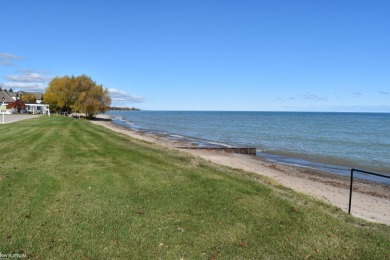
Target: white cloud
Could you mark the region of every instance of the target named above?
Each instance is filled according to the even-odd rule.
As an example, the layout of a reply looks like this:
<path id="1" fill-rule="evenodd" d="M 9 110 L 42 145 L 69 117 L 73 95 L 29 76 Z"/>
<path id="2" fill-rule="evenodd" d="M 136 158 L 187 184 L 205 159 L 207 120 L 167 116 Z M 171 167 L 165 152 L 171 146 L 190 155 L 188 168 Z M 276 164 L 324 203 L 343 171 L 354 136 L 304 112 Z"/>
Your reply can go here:
<path id="1" fill-rule="evenodd" d="M 52 79 L 52 77 L 35 72 L 31 70 L 19 70 L 17 71 L 21 74 L 17 75 L 10 75 L 4 76 L 4 79 L 8 81 L 1 84 L 3 88 L 7 89 L 11 88 L 15 91 L 21 90 L 26 91 L 44 91 L 46 87 L 48 82 Z"/>
<path id="2" fill-rule="evenodd" d="M 48 72 L 42 72 L 31 70 L 23 70 L 17 69 L 18 74 L 14 75 L 10 75 L 4 76 L 4 79 L 9 82 L 0 82 L 1 87 L 8 89 L 12 88 L 15 91 L 23 90 L 28 91 L 44 91 L 46 87 L 48 82 L 53 78 L 48 76 Z M 0 65 L 7 66 L 14 66 L 13 61 L 17 60 L 21 60 L 25 59 L 25 57 L 7 53 L 0 53 Z"/>
<path id="3" fill-rule="evenodd" d="M 127 93 L 127 92 L 112 88 L 109 89 L 109 93 L 112 100 L 112 102 L 118 105 L 125 105 L 133 103 L 140 103 L 144 101 L 144 98 Z"/>
<path id="4" fill-rule="evenodd" d="M 13 66 L 16 65 L 12 62 L 8 60 L 0 60 L 0 64 L 4 66 Z"/>
<path id="5" fill-rule="evenodd" d="M 2 83 L 2 88 L 6 88 L 7 89 L 12 88 L 15 92 L 15 90 L 34 91 L 44 91 L 46 84 L 34 82 L 5 82 L 7 83 Z"/>
<path id="6" fill-rule="evenodd" d="M 390 95 L 390 93 L 385 91 L 381 91 L 378 93 L 385 95 Z"/>
<path id="7" fill-rule="evenodd" d="M 7 53 L 0 53 L 0 59 L 11 60 L 20 60 L 24 59 L 24 57 L 11 54 Z"/>
<path id="8" fill-rule="evenodd" d="M 299 96 L 299 98 L 305 100 L 309 100 L 322 101 L 326 100 L 326 98 L 318 96 L 319 95 L 309 94 L 305 94 L 307 95 L 303 95 Z"/>
<path id="9" fill-rule="evenodd" d="M 22 82 L 46 82 L 52 79 L 51 78 L 51 77 L 43 75 L 36 73 L 23 73 L 25 74 L 17 75 L 9 75 L 4 77 L 5 79 L 9 81 Z"/>
<path id="10" fill-rule="evenodd" d="M 0 53 L 0 64 L 4 66 L 12 66 L 16 65 L 11 61 L 16 60 L 23 60 L 24 58 L 24 57 L 11 54 L 7 53 Z"/>
<path id="11" fill-rule="evenodd" d="M 45 70 L 41 70 L 27 69 L 17 69 L 16 71 L 19 73 L 27 74 L 32 73 L 36 73 L 43 74 L 47 75 L 50 74 L 50 71 Z"/>
<path id="12" fill-rule="evenodd" d="M 305 100 L 322 101 L 326 101 L 327 99 L 326 97 L 322 97 L 314 94 L 308 93 L 307 94 L 299 95 L 295 97 L 288 97 L 287 100 L 291 100 L 292 101 L 296 100 L 298 101 Z"/>

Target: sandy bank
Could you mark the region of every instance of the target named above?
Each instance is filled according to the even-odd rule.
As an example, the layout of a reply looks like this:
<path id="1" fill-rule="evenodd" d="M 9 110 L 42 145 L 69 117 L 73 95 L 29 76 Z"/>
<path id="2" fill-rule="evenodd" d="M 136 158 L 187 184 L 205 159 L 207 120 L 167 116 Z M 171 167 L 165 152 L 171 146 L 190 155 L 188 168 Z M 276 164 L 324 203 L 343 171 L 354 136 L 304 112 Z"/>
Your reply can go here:
<path id="1" fill-rule="evenodd" d="M 210 162 L 270 177 L 285 186 L 294 190 L 310 195 L 327 202 L 340 208 L 344 211 L 348 211 L 349 193 L 349 179 L 307 168 L 297 167 L 266 162 L 255 156 L 222 153 L 200 150 L 190 150 L 176 148 L 185 146 L 182 142 L 168 139 L 158 136 L 134 131 L 126 128 L 115 125 L 108 120 L 96 120 L 92 123 L 111 129 L 111 130 L 131 137 L 150 142 L 172 149 L 176 149 L 202 158 Z M 388 186 L 371 184 L 359 181 L 354 183 L 354 189 L 352 201 L 352 215 L 371 221 L 382 223 L 390 225 L 390 187 Z M 99 119 L 107 119 L 110 117 L 102 115 Z"/>

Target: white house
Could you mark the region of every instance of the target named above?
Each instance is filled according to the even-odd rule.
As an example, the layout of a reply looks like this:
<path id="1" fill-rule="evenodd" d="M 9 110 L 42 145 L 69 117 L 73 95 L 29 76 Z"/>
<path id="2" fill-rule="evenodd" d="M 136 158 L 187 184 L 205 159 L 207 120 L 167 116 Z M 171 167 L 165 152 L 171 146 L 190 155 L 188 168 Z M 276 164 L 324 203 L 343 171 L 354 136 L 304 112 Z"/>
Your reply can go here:
<path id="1" fill-rule="evenodd" d="M 45 104 L 38 104 L 28 103 L 26 104 L 25 104 L 27 112 L 33 114 L 50 114 L 49 107 L 49 105 Z"/>
<path id="2" fill-rule="evenodd" d="M 45 104 L 42 103 L 43 99 L 43 93 L 39 92 L 28 92 L 22 91 L 12 92 L 1 90 L 0 93 L 0 104 L 2 105 L 1 110 L 2 113 L 10 114 L 16 110 L 14 109 L 9 107 L 7 108 L 3 108 L 14 102 L 26 94 L 33 95 L 35 99 L 35 103 L 27 103 L 25 104 L 26 108 L 25 112 L 32 114 L 50 114 L 49 107 L 49 105 Z"/>

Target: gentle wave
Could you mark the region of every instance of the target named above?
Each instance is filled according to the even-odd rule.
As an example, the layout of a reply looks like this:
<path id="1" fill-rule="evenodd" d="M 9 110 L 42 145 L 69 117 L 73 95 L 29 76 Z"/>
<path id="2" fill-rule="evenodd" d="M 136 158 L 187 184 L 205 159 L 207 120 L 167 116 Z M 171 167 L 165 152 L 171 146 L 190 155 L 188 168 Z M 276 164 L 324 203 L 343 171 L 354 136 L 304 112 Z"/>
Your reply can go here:
<path id="1" fill-rule="evenodd" d="M 127 126 L 137 130 L 164 133 L 175 137 L 191 140 L 201 146 L 220 146 L 227 147 L 231 146 L 254 147 L 264 155 L 277 155 L 295 160 L 298 164 L 311 167 L 312 162 L 329 165 L 329 169 L 340 167 L 344 169 L 356 168 L 390 174 L 390 114 L 350 113 L 311 113 L 289 112 L 200 112 L 168 111 L 143 111 L 139 112 L 119 111 L 110 111 L 111 115 L 118 116 L 118 120 L 114 119 L 114 123 L 123 124 L 123 120 L 133 123 Z"/>

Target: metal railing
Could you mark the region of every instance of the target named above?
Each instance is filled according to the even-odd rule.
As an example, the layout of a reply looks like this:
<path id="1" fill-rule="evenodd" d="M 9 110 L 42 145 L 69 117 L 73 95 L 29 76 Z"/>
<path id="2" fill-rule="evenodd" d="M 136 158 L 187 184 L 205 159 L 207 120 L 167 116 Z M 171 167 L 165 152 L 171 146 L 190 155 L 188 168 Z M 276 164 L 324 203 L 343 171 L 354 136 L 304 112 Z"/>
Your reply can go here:
<path id="1" fill-rule="evenodd" d="M 350 189 L 349 204 L 348 213 L 351 214 L 351 210 L 352 194 L 353 178 L 353 174 L 354 172 L 358 172 L 362 173 L 376 176 L 385 178 L 389 178 L 390 180 L 390 176 L 388 175 L 386 175 L 375 173 L 362 170 L 360 170 L 352 168 L 351 170 L 350 183 Z"/>

